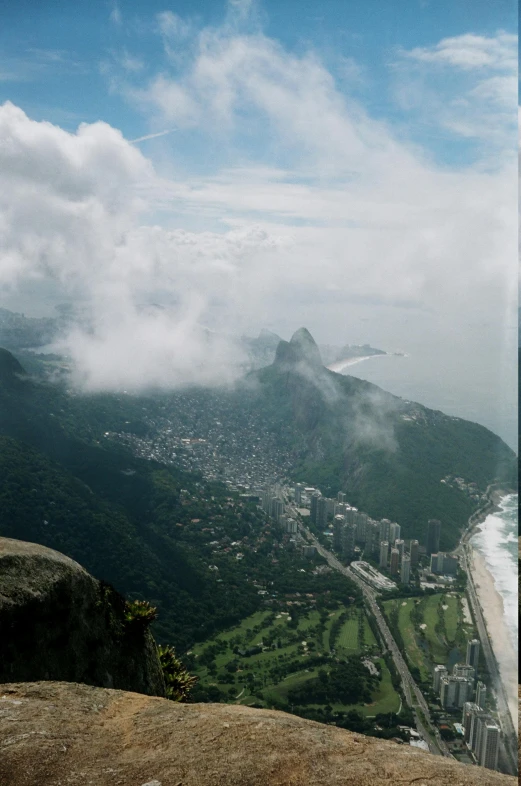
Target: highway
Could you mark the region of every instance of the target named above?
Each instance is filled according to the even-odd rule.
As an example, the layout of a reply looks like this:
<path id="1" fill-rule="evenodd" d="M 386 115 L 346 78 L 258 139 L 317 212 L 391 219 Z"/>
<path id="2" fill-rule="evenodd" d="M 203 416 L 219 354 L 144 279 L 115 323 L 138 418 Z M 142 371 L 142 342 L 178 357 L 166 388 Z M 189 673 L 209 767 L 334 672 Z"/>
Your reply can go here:
<path id="1" fill-rule="evenodd" d="M 498 484 L 491 484 L 486 491 L 487 502 L 470 517 L 468 527 L 453 554 L 461 559 L 461 568 L 467 573 L 467 594 L 472 610 L 488 671 L 494 687 L 496 698 L 498 719 L 502 732 L 503 761 L 514 775 L 518 773 L 517 735 L 513 722 L 506 693 L 493 650 L 475 586 L 471 566 L 472 548 L 469 541 L 474 533 L 474 526 L 483 520 L 483 516 L 494 509 L 494 504 L 490 495 L 493 490 L 499 490 Z"/>
<path id="2" fill-rule="evenodd" d="M 463 570 L 467 573 L 468 580 L 467 585 L 467 593 L 472 609 L 483 653 L 495 691 L 497 707 L 498 720 L 503 733 L 503 743 L 506 750 L 506 758 L 509 762 L 512 774 L 518 774 L 515 763 L 517 759 L 517 736 L 508 705 L 508 701 L 495 656 L 492 647 L 479 601 L 470 567 L 471 545 L 462 540 L 461 547 L 457 550 L 461 558 Z"/>
<path id="3" fill-rule="evenodd" d="M 426 740 L 431 753 L 452 757 L 437 728 L 431 720 L 429 707 L 423 695 L 414 680 L 382 614 L 376 600 L 376 592 L 353 572 L 342 564 L 332 553 L 322 546 L 310 530 L 299 521 L 299 528 L 327 561 L 330 567 L 340 572 L 356 584 L 362 591 L 366 604 L 376 621 L 383 640 L 390 652 L 402 681 L 403 691 L 406 703 L 413 711 L 418 732 Z M 418 709 L 422 712 L 424 720 L 419 718 Z M 293 515 L 298 516 L 297 511 L 293 509 Z"/>

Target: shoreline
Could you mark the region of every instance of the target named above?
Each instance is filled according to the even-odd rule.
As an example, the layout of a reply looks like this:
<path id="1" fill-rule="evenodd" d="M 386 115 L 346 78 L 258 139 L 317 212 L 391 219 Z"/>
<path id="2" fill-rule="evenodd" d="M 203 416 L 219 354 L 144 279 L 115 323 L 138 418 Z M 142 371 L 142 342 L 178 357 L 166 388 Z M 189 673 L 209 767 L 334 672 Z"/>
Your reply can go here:
<path id="1" fill-rule="evenodd" d="M 332 371 L 336 373 L 341 373 L 345 369 L 360 362 L 373 358 L 380 357 L 384 357 L 389 356 L 389 353 L 375 353 L 377 354 L 366 356 L 360 356 L 347 359 L 335 362 L 328 366 L 327 365 L 328 370 Z"/>
<path id="2" fill-rule="evenodd" d="M 508 489 L 501 487 L 496 488 L 492 485 L 487 488 L 486 492 L 487 500 L 482 507 L 478 508 L 469 518 L 467 526 L 460 542 L 469 542 L 470 538 L 474 535 L 481 524 L 483 524 L 488 516 L 501 511 L 501 500 L 505 497 L 518 492 L 516 490 Z"/>
<path id="3" fill-rule="evenodd" d="M 503 599 L 497 590 L 493 576 L 487 568 L 485 559 L 478 550 L 470 545 L 471 555 L 471 566 L 472 578 L 485 623 L 491 647 L 497 664 L 502 685 L 506 694 L 511 717 L 517 733 L 518 729 L 518 665 L 517 656 L 513 647 L 508 626 L 505 619 Z"/>

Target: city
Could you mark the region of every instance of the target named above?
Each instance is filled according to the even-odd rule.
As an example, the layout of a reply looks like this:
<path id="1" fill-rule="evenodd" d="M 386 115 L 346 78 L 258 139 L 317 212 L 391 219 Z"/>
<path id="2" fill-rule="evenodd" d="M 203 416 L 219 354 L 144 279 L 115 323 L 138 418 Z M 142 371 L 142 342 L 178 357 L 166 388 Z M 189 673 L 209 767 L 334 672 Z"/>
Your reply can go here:
<path id="1" fill-rule="evenodd" d="M 429 520 L 425 546 L 414 539 L 405 542 L 400 536 L 400 525 L 387 519 L 378 522 L 348 504 L 343 493 L 339 492 L 336 499 L 323 497 L 318 489 L 299 483 L 292 489 L 286 485 L 264 489 L 259 496 L 262 507 L 294 542 L 299 539 L 303 553 L 311 557 L 315 552 L 324 556 L 331 567 L 342 572 L 361 587 L 368 608 L 374 615 L 384 643 L 389 647 L 400 673 L 405 700 L 413 710 L 418 732 L 429 750 L 492 769 L 508 768 L 509 752 L 505 751 L 504 738 L 512 731 L 508 726 L 502 734 L 501 717 L 497 705 L 496 686 L 492 685 L 493 698 L 481 678 L 490 681 L 487 665 L 480 656 L 481 642 L 479 638 L 469 639 L 466 644 L 465 661 L 453 663 L 452 669 L 441 663 L 433 666 L 431 691 L 421 690 L 408 667 L 407 645 L 397 646 L 382 610 L 383 606 L 380 596 L 410 588 L 412 581 L 422 592 L 461 587 L 460 563 L 457 557 L 439 551 L 441 521 Z M 468 605 L 465 597 L 465 612 L 469 615 Z"/>

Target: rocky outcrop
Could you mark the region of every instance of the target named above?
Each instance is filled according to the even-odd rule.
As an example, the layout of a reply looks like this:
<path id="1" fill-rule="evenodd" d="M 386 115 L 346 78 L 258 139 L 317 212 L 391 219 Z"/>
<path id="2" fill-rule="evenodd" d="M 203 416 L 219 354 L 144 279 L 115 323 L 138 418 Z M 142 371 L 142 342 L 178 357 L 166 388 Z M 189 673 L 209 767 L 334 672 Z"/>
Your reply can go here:
<path id="1" fill-rule="evenodd" d="M 289 343 L 281 339 L 277 347 L 274 365 L 282 370 L 307 368 L 316 372 L 322 370 L 323 366 L 320 351 L 312 336 L 306 328 L 300 328 L 293 335 Z"/>
<path id="2" fill-rule="evenodd" d="M 64 683 L 31 683 L 0 686 L 0 783 L 4 786 L 55 786 L 62 783 L 77 786 L 259 786 L 419 786 L 514 786 L 515 778 L 476 767 L 468 766 L 403 745 L 363 736 L 282 713 L 234 705 L 180 704 L 136 694 Z"/>
<path id="3" fill-rule="evenodd" d="M 135 691 L 146 694 L 165 696 L 165 686 L 155 643 L 148 629 L 126 624 L 124 599 L 110 587 L 96 580 L 74 561 L 55 551 L 39 545 L 0 537 L 0 682 L 47 680 L 61 680 Z"/>

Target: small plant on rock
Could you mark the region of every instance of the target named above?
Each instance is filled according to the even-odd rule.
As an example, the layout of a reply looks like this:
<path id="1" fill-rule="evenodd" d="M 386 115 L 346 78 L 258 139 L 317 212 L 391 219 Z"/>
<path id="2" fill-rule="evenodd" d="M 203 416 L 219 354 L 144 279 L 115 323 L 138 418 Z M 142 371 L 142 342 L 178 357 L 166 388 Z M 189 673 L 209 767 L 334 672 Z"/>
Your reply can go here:
<path id="1" fill-rule="evenodd" d="M 133 629 L 144 630 L 158 617 L 157 608 L 153 607 L 149 602 L 140 600 L 127 601 L 125 605 L 124 617 L 126 625 Z"/>
<path id="2" fill-rule="evenodd" d="M 159 657 L 166 685 L 166 697 L 171 700 L 178 702 L 186 702 L 192 689 L 197 681 L 197 677 L 191 675 L 181 661 L 177 658 L 174 648 L 169 646 L 159 645 L 158 650 Z"/>

